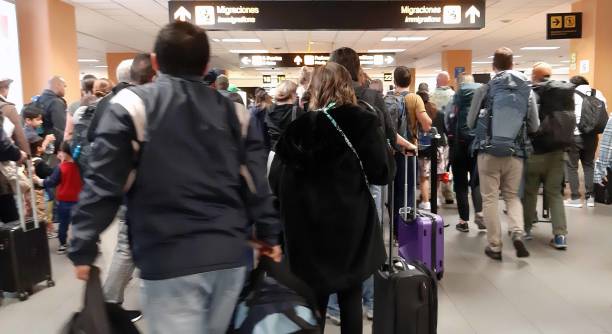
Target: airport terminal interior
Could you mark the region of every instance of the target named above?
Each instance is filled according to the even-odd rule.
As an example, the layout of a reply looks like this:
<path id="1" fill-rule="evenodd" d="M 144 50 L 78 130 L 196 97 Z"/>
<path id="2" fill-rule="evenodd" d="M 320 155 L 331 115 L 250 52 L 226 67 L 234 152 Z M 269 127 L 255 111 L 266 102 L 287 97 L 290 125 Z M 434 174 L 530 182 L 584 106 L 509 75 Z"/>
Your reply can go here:
<path id="1" fill-rule="evenodd" d="M 612 0 L 464 0 L 378 1 L 271 1 L 63 0 L 0 0 L 0 89 L 8 81 L 11 90 L 1 100 L 13 103 L 18 112 L 38 97 L 56 77 L 66 84 L 64 99 L 67 105 L 82 98 L 81 83 L 89 74 L 117 85 L 120 63 L 152 51 L 159 31 L 170 22 L 185 21 L 205 29 L 210 47 L 210 61 L 204 74 L 214 74 L 212 83 L 226 77 L 231 94 L 236 93 L 248 108 L 255 103 L 256 93 L 264 91 L 273 99 L 283 94 L 282 83 L 289 79 L 299 85 L 305 68 L 324 67 L 333 51 L 346 46 L 356 51 L 368 83 L 379 82 L 381 98 L 397 89 L 394 73 L 399 66 L 407 68 L 412 79 L 407 90 L 413 93 L 428 90 L 430 96 L 441 84 L 457 91 L 465 77 L 472 75 L 476 83 L 487 84 L 497 76 L 494 67 L 499 47 L 512 49 L 512 67 L 530 80 L 539 63 L 547 63 L 549 80 L 567 82 L 579 75 L 602 96 L 612 99 L 612 38 Z M 542 197 L 544 190 L 538 185 L 537 216 L 528 240 L 523 241 L 531 256 L 517 258 L 515 233 L 503 197 L 499 197 L 503 260 L 497 261 L 485 255 L 485 247 L 490 247 L 486 232 L 473 224 L 474 210 L 470 211 L 470 232 L 464 233 L 456 226 L 461 220 L 454 194 L 449 202 L 435 193 L 437 213 L 448 226 L 443 229 L 444 269 L 437 291 L 437 331 L 415 330 L 404 332 L 414 334 L 600 334 L 612 332 L 612 186 L 596 184 L 604 199 L 590 206 L 588 169 L 581 164 L 578 168 L 579 198 L 572 193 L 566 170 L 563 185 L 563 196 L 567 227 L 566 248 L 552 247 L 553 225 Z M 59 239 L 48 238 L 53 286 L 40 281 L 22 302 L 19 293 L 4 291 L 0 282 L 0 334 L 35 334 L 62 333 L 74 313 L 82 309 L 85 283 L 76 278 L 74 265 L 66 254 L 58 254 Z M 116 219 L 100 236 L 97 261 L 104 283 L 114 256 L 119 225 Z M 138 269 L 125 290 L 124 310 L 142 310 L 144 287 Z M 9 233 L 2 232 L 0 242 L 0 281 L 14 270 L 8 259 Z M 612 172 L 608 129 L 612 120 L 594 148 L 596 161 L 607 150 L 608 173 Z M 386 334 L 375 327 L 364 308 L 363 333 Z M 135 324 L 141 333 L 162 333 L 150 329 L 146 311 Z M 336 319 L 327 319 L 324 334 L 341 333 Z M 385 247 L 388 243 L 389 213 L 383 213 Z M 448 176 L 437 187 L 453 182 L 450 165 L 441 174 Z M 293 331 L 268 329 L 251 333 L 289 333 Z M 570 164 L 570 154 L 565 153 L 562 169 Z M 337 235 L 338 247 L 343 247 L 344 235 Z M 419 206 L 424 211 L 434 211 L 431 206 Z"/>

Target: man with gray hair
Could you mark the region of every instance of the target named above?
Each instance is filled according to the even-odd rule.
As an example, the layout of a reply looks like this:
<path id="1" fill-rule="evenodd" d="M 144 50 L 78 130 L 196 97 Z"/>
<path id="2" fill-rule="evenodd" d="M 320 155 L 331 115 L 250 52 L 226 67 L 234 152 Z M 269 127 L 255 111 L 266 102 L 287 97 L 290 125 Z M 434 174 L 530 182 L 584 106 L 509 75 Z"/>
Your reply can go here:
<path id="1" fill-rule="evenodd" d="M 217 77 L 217 78 L 215 82 L 217 90 L 220 93 L 225 97 L 229 99 L 233 102 L 238 103 L 244 105 L 244 102 L 242 98 L 238 93 L 228 91 L 230 85 L 229 80 L 229 79 L 226 75 L 222 74 Z"/>

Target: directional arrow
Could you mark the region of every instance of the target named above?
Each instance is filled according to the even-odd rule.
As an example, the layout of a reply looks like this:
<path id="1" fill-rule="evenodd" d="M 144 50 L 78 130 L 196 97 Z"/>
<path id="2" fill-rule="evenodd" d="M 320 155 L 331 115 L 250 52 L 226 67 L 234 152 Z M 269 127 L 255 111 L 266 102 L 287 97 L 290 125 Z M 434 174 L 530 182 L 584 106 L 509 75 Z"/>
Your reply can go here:
<path id="1" fill-rule="evenodd" d="M 553 20 L 554 26 L 560 26 L 561 22 L 558 18 L 556 18 Z"/>
<path id="2" fill-rule="evenodd" d="M 250 58 L 248 57 L 243 57 L 241 60 L 242 63 L 246 65 L 248 65 L 252 62 Z"/>
<path id="3" fill-rule="evenodd" d="M 480 19 L 480 11 L 473 5 L 466 11 L 465 16 L 466 18 L 470 17 L 470 23 L 472 24 L 476 23 L 476 17 L 479 17 Z"/>
<path id="4" fill-rule="evenodd" d="M 386 64 L 392 64 L 394 62 L 394 58 L 391 56 L 387 56 L 385 59 Z"/>
<path id="5" fill-rule="evenodd" d="M 177 20 L 184 21 L 191 20 L 192 16 L 191 14 L 185 7 L 181 6 L 174 14 L 174 19 Z"/>
<path id="6" fill-rule="evenodd" d="M 294 62 L 299 66 L 302 62 L 303 60 L 299 55 L 294 58 Z"/>

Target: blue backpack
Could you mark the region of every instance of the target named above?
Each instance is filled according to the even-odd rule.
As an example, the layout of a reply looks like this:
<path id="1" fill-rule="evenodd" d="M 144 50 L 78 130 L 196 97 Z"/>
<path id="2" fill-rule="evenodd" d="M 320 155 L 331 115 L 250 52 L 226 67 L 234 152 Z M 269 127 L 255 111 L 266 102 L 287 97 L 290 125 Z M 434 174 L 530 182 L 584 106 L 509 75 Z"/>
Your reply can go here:
<path id="1" fill-rule="evenodd" d="M 494 77 L 488 84 L 488 91 L 485 100 L 485 109 L 481 109 L 477 121 L 475 132 L 474 148 L 478 151 L 500 157 L 520 156 L 525 158 L 528 140 L 526 132 L 526 124 L 531 88 L 526 78 L 522 73 L 514 71 L 505 71 Z"/>
<path id="2" fill-rule="evenodd" d="M 256 269 L 251 273 L 251 277 L 241 296 L 237 306 L 231 328 L 227 333 L 240 334 L 265 333 L 286 334 L 292 333 L 313 334 L 320 334 L 321 330 L 319 325 L 322 321 L 317 310 L 316 302 L 308 286 L 290 273 L 286 267 L 273 261 L 267 257 L 262 257 Z"/>

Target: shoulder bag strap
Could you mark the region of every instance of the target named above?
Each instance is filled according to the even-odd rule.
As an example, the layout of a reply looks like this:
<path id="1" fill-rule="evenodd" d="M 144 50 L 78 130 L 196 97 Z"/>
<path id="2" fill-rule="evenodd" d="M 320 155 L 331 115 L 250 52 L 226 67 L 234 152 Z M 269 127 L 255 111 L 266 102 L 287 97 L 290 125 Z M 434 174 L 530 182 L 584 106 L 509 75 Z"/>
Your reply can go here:
<path id="1" fill-rule="evenodd" d="M 328 119 L 336 129 L 343 138 L 345 142 L 349 148 L 353 153 L 357 159 L 359 163 L 360 168 L 362 172 L 363 178 L 365 182 L 368 189 L 370 188 L 370 184 L 363 165 L 362 161 L 359 156 L 358 153 L 344 132 L 339 126 L 334 118 L 327 112 L 335 107 L 335 102 L 332 102 L 324 108 L 320 110 Z"/>

